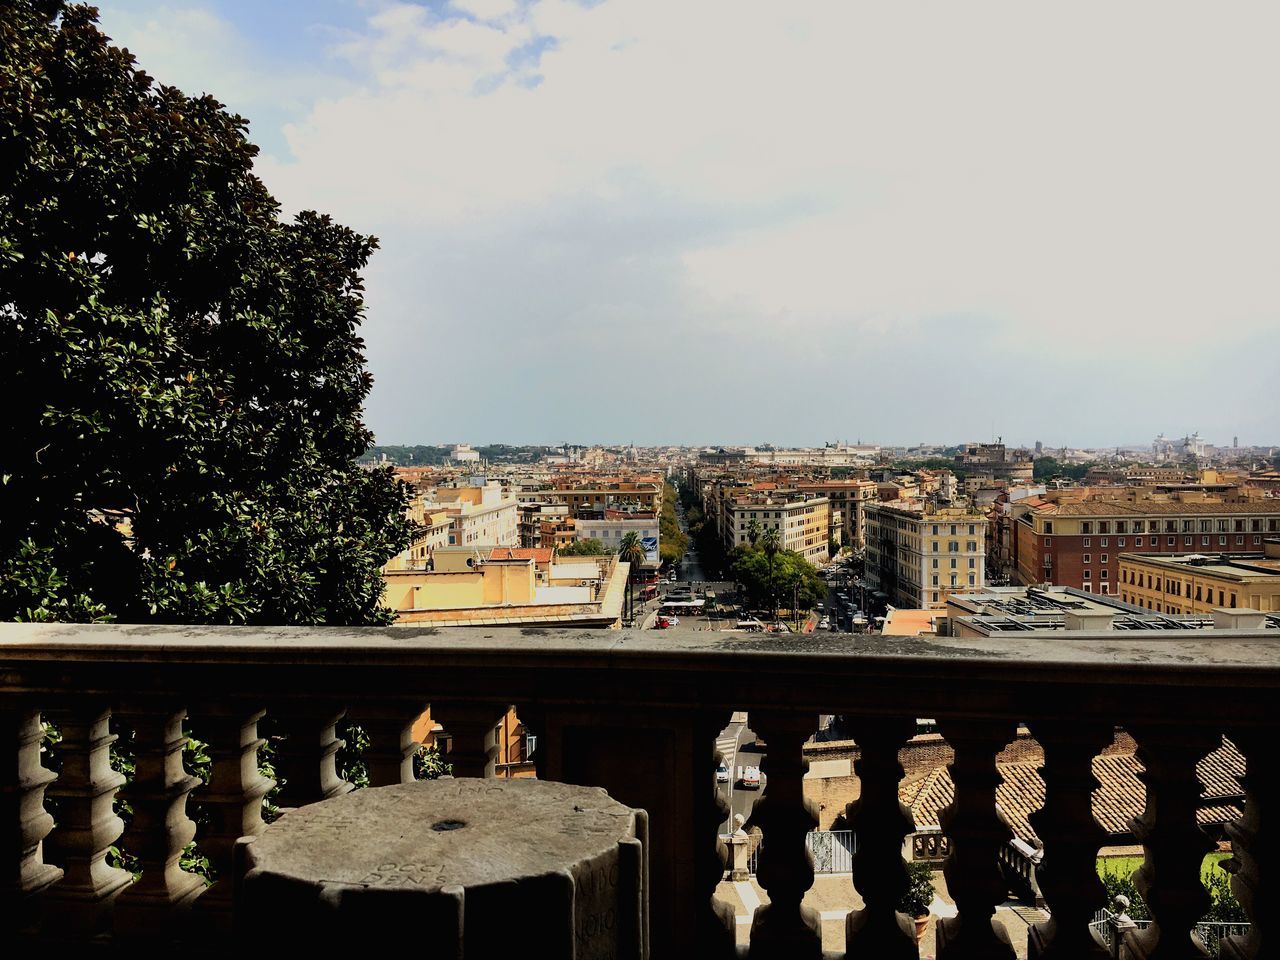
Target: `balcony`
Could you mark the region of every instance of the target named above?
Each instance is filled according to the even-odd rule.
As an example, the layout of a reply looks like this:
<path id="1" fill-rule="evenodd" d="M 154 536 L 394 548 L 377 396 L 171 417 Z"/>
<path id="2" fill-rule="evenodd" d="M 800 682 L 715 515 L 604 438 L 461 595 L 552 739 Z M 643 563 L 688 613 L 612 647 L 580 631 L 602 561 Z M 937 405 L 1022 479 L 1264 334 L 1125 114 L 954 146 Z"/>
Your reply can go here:
<path id="1" fill-rule="evenodd" d="M 616 800 L 649 810 L 653 957 L 819 957 L 819 918 L 801 903 L 815 876 L 806 837 L 817 821 L 803 799 L 804 745 L 821 714 L 845 714 L 859 744 L 860 799 L 847 810 L 856 845 L 851 874 L 864 905 L 847 919 L 847 957 L 911 957 L 918 949 L 893 909 L 906 883 L 901 853 L 914 828 L 899 801 L 899 748 L 915 732 L 914 717 L 933 717 L 953 750 L 954 801 L 918 843 L 923 856 L 941 858 L 958 914 L 939 925 L 939 955 L 948 959 L 1014 957 L 991 920 L 1008 887 L 1000 866 L 1010 835 L 995 806 L 996 755 L 1023 722 L 1044 748 L 1045 803 L 1031 818 L 1044 845 L 1035 880 L 1051 915 L 1019 949 L 1040 957 L 1109 957 L 1094 932 L 1105 898 L 1094 868 L 1103 833 L 1090 813 L 1091 759 L 1122 725 L 1138 742 L 1148 801 L 1133 830 L 1147 852 L 1140 880 L 1153 920 L 1124 935 L 1127 957 L 1201 957 L 1192 933 L 1207 904 L 1198 869 L 1211 841 L 1196 825 L 1196 762 L 1228 734 L 1248 762 L 1245 815 L 1228 829 L 1236 855 L 1235 891 L 1254 921 L 1248 933 L 1223 937 L 1222 957 L 1264 957 L 1267 852 L 1262 809 L 1274 790 L 1280 640 L 1250 631 L 1129 635 L 1079 633 L 1050 639 L 908 639 L 831 635 L 794 637 L 524 629 L 144 627 L 10 624 L 0 626 L 0 713 L 16 753 L 0 783 L 8 863 L 0 892 L 6 941 L 188 939 L 197 951 L 211 951 L 232 934 L 231 854 L 237 839 L 262 830 L 262 799 L 274 784 L 259 773 L 260 725 L 270 718 L 281 739 L 274 759 L 285 808 L 336 796 L 352 789 L 339 775 L 337 726 L 345 716 L 366 730 L 368 781 L 376 786 L 412 778 L 412 723 L 426 705 L 450 733 L 456 776 L 494 775 L 493 728 L 511 703 L 536 736 L 539 777 L 605 787 Z M 718 833 L 727 812 L 715 789 L 716 737 L 734 710 L 749 710 L 753 729 L 767 742 L 766 789 L 752 816 L 763 832 L 758 879 L 770 902 L 756 910 L 748 948 L 736 944 L 733 912 L 712 896 L 726 869 Z M 206 785 L 182 768 L 185 731 L 206 743 L 212 772 Z M 128 779 L 110 768 L 110 744 L 122 730 L 132 731 L 136 769 Z M 181 868 L 178 856 L 192 839 L 220 879 L 209 885 Z M 45 768 L 43 719 L 59 725 L 59 775 Z M 105 855 L 116 842 L 138 858 L 139 878 L 109 865 Z M 118 795 L 133 807 L 128 832 L 112 808 Z M 199 833 L 187 811 L 200 807 Z"/>

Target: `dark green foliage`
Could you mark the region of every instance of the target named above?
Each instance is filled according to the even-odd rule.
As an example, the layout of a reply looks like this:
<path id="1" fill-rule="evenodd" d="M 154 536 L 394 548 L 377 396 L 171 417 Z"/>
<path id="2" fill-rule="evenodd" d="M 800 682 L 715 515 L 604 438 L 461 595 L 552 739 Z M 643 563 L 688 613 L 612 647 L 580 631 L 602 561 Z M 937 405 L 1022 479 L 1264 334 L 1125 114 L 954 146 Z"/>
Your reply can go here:
<path id="1" fill-rule="evenodd" d="M 660 561 L 665 564 L 673 563 L 679 560 L 687 550 L 689 537 L 680 527 L 675 508 L 677 497 L 676 489 L 671 483 L 665 483 L 659 521 L 659 551 Z"/>
<path id="2" fill-rule="evenodd" d="M 388 622 L 393 615 L 381 605 L 381 565 L 411 541 L 404 489 L 385 471 L 365 471 L 354 464 L 372 438 L 358 417 L 371 384 L 357 331 L 363 311 L 360 273 L 377 244 L 311 211 L 284 223 L 275 200 L 251 171 L 256 149 L 246 138 L 246 123 L 210 97 L 190 98 L 173 88 L 157 85 L 96 28 L 96 11 L 59 0 L 6 0 L 0 6 L 0 364 L 5 392 L 0 434 L 0 619 L 154 622 L 356 624 Z"/>
<path id="3" fill-rule="evenodd" d="M 557 549 L 557 556 L 607 556 L 612 552 L 602 541 L 596 538 L 588 538 L 583 540 L 571 543 Z"/>
<path id="4" fill-rule="evenodd" d="M 897 911 L 913 918 L 927 916 L 935 894 L 933 886 L 933 871 L 929 862 L 914 860 L 906 864 L 909 885 L 896 907 Z"/>
<path id="5" fill-rule="evenodd" d="M 738 546 L 730 554 L 730 567 L 733 578 L 741 584 L 750 603 L 757 608 L 769 604 L 775 595 L 781 606 L 790 606 L 794 591 L 800 609 L 811 609 L 827 597 L 827 587 L 814 566 L 798 554 L 791 551 L 779 551 L 773 558 L 771 579 L 769 559 L 763 546 L 753 548 Z"/>
<path id="6" fill-rule="evenodd" d="M 1038 480 L 1050 479 L 1056 477 L 1061 477 L 1076 480 L 1082 480 L 1087 474 L 1089 469 L 1093 464 L 1075 464 L 1063 463 L 1051 457 L 1042 457 L 1034 461 L 1033 468 L 1033 477 Z"/>
<path id="7" fill-rule="evenodd" d="M 1114 901 L 1117 896 L 1124 895 L 1129 900 L 1128 916 L 1134 920 L 1144 920 L 1149 918 L 1147 907 L 1131 876 L 1114 871 L 1105 865 L 1100 873 L 1100 877 L 1106 890 L 1108 909 L 1114 909 Z"/>

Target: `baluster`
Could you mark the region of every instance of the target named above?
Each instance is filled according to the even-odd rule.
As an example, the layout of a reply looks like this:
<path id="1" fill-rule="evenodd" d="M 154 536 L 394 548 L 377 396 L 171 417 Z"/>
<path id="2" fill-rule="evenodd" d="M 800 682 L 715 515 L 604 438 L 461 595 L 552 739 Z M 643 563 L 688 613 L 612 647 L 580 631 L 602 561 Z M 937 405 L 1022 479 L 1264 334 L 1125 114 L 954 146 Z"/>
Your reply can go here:
<path id="1" fill-rule="evenodd" d="M 1231 736 L 1233 741 L 1246 759 L 1245 791 L 1246 799 L 1242 817 L 1225 828 L 1233 848 L 1233 858 L 1221 864 L 1232 873 L 1231 886 L 1233 892 L 1244 908 L 1251 924 L 1247 935 L 1223 938 L 1220 945 L 1220 957 L 1224 960 L 1243 960 L 1274 955 L 1266 953 L 1265 932 L 1267 924 L 1265 906 L 1270 901 L 1265 881 L 1267 869 L 1275 871 L 1280 860 L 1280 850 L 1276 842 L 1277 831 L 1265 827 L 1268 804 L 1277 796 L 1276 777 L 1277 766 L 1272 760 L 1276 740 L 1274 731 L 1250 731 Z"/>
<path id="2" fill-rule="evenodd" d="M 413 759 L 420 744 L 413 736 L 414 723 L 426 707 L 425 701 L 391 701 L 362 705 L 359 709 L 357 720 L 367 733 L 370 741 L 364 752 L 370 787 L 412 782 L 415 778 Z"/>
<path id="3" fill-rule="evenodd" d="M 448 760 L 453 766 L 453 776 L 493 778 L 496 772 L 496 762 L 500 749 L 493 731 L 508 708 L 505 704 L 459 702 L 432 702 L 432 717 L 442 724 L 450 740 Z"/>
<path id="4" fill-rule="evenodd" d="M 121 722 L 134 729 L 135 776 L 123 792 L 133 808 L 133 817 L 121 845 L 141 862 L 142 877 L 119 897 L 115 912 L 115 931 L 124 936 L 158 937 L 170 934 L 192 903 L 205 887 L 202 877 L 182 870 L 179 862 L 182 852 L 195 835 L 196 825 L 186 814 L 187 795 L 203 781 L 187 773 L 183 764 L 183 749 L 188 739 L 182 728 L 187 710 L 161 707 L 120 714 Z"/>
<path id="5" fill-rule="evenodd" d="M 114 796 L 126 779 L 110 767 L 110 745 L 118 738 L 110 732 L 111 711 L 106 707 L 89 704 L 55 714 L 63 736 L 57 750 L 62 760 L 62 772 L 46 792 L 59 801 L 56 827 L 48 841 L 51 857 L 62 862 L 63 879 L 47 891 L 46 929 L 55 936 L 79 937 L 96 934 L 110 927 L 114 899 L 133 879 L 129 872 L 106 864 L 109 849 L 123 831 L 123 821 L 113 811 Z"/>
<path id="6" fill-rule="evenodd" d="M 1200 881 L 1202 858 L 1216 846 L 1198 825 L 1195 817 L 1202 792 L 1195 766 L 1218 742 L 1216 735 L 1162 728 L 1135 729 L 1137 756 L 1146 769 L 1140 776 L 1146 787 L 1146 810 L 1133 821 L 1133 832 L 1145 847 L 1145 862 L 1132 877 L 1148 906 L 1153 921 L 1146 929 L 1127 933 L 1124 942 L 1134 960 L 1200 960 L 1208 955 L 1194 933 L 1195 925 L 1210 905 L 1210 897 Z"/>
<path id="7" fill-rule="evenodd" d="M 725 846 L 719 835 L 719 829 L 729 815 L 730 807 L 722 795 L 715 778 L 715 771 L 724 757 L 716 745 L 716 738 L 728 723 L 732 715 L 728 710 L 700 714 L 694 719 L 693 806 L 695 822 L 695 836 L 700 839 L 694 853 L 694 886 L 698 903 L 706 905 L 697 913 L 699 955 L 708 958 L 727 958 L 735 956 L 736 922 L 732 905 L 715 899 L 715 891 L 725 874 Z"/>
<path id="8" fill-rule="evenodd" d="M 1092 792 L 1099 784 L 1093 773 L 1092 759 L 1111 739 L 1114 731 L 1108 726 L 1073 721 L 1036 724 L 1032 731 L 1044 749 L 1044 763 L 1039 769 L 1047 789 L 1044 807 L 1030 815 L 1030 821 L 1044 844 L 1044 854 L 1035 874 L 1050 910 L 1050 918 L 1029 930 L 1028 956 L 1042 960 L 1105 958 L 1110 954 L 1088 927 L 1097 909 L 1106 905 L 1106 891 L 1097 874 L 1096 860 L 1098 848 L 1105 842 L 1106 834 L 1092 815 Z"/>
<path id="9" fill-rule="evenodd" d="M 902 855 L 903 840 L 915 828 L 910 811 L 899 801 L 899 785 L 904 772 L 898 758 L 900 749 L 916 730 L 911 719 L 863 719 L 853 722 L 853 734 L 861 752 L 854 769 L 860 780 L 860 797 L 848 805 L 845 812 L 858 843 L 852 866 L 853 881 L 864 902 L 864 910 L 850 912 L 846 920 L 846 950 L 848 957 L 917 958 L 919 954 L 912 920 L 895 909 L 909 883 Z"/>
<path id="10" fill-rule="evenodd" d="M 197 795 L 209 818 L 208 828 L 200 839 L 200 849 L 207 857 L 217 880 L 197 902 L 197 910 L 209 917 L 215 929 L 224 932 L 230 929 L 235 849 L 238 838 L 255 836 L 263 830 L 262 798 L 274 788 L 276 782 L 260 774 L 258 752 L 265 741 L 258 737 L 258 723 L 265 714 L 264 710 L 245 709 L 238 712 L 219 712 L 200 716 L 198 732 L 205 739 L 211 762 L 210 784 Z"/>
<path id="11" fill-rule="evenodd" d="M 313 709 L 298 707 L 287 708 L 279 713 L 279 727 L 287 739 L 277 748 L 276 773 L 281 782 L 281 807 L 296 808 L 342 795 L 354 789 L 354 785 L 342 778 L 337 771 L 336 754 L 346 743 L 336 735 L 336 727 L 346 714 L 345 708 L 317 706 Z"/>
<path id="12" fill-rule="evenodd" d="M 0 834 L 0 857 L 6 865 L 0 884 L 0 922 L 5 930 L 12 932 L 35 915 L 34 896 L 62 877 L 62 870 L 43 860 L 43 840 L 54 827 L 54 819 L 44 808 L 45 788 L 58 776 L 41 765 L 43 730 L 39 709 L 8 703 L 0 716 L 0 722 L 16 749 L 16 763 L 5 765 L 5 774 L 0 779 L 0 819 L 7 826 Z"/>
<path id="13" fill-rule="evenodd" d="M 999 863 L 1000 847 L 1007 844 L 1012 833 L 997 814 L 995 792 L 1000 779 L 994 757 L 1015 735 L 1013 725 L 997 721 L 952 721 L 940 724 L 941 731 L 954 750 L 954 761 L 948 766 L 955 789 L 955 800 L 940 813 L 941 826 L 949 837 L 951 850 L 943 869 L 949 891 L 956 904 L 958 916 L 938 920 L 936 937 L 939 960 L 1013 960 L 1015 953 L 1004 927 L 994 920 L 995 907 L 1005 899 L 1008 890 Z"/>
<path id="14" fill-rule="evenodd" d="M 769 894 L 770 903 L 757 907 L 752 921 L 749 957 L 798 960 L 821 957 L 821 929 L 819 913 L 801 903 L 815 876 L 805 837 L 819 823 L 812 804 L 803 798 L 803 777 L 808 765 L 803 756 L 803 744 L 816 728 L 816 716 L 763 712 L 752 712 L 753 725 L 768 744 L 763 770 L 766 776 L 765 793 L 754 809 L 751 820 L 762 827 L 764 843 L 756 878 Z"/>

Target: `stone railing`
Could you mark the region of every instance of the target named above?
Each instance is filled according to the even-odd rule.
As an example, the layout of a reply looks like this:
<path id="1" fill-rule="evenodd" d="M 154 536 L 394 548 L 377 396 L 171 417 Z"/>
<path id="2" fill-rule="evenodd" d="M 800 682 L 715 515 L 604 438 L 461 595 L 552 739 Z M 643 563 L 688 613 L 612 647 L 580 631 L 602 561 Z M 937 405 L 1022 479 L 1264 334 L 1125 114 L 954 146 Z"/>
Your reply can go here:
<path id="1" fill-rule="evenodd" d="M 1103 833 L 1091 816 L 1092 760 L 1120 724 L 1137 740 L 1149 802 L 1133 828 L 1149 855 L 1137 878 L 1154 920 L 1125 944 L 1134 957 L 1197 957 L 1191 933 L 1208 903 L 1198 872 L 1211 840 L 1196 827 L 1196 761 L 1229 734 L 1248 761 L 1246 814 L 1228 829 L 1236 850 L 1235 889 L 1254 922 L 1246 938 L 1224 938 L 1223 957 L 1264 957 L 1266 879 L 1274 833 L 1263 830 L 1263 808 L 1274 791 L 1280 639 L 1262 633 L 1075 634 L 1048 639 L 923 640 L 835 635 L 780 637 L 692 632 L 250 628 L 0 625 L 0 715 L 16 752 L 0 778 L 5 867 L 0 889 L 5 939 L 61 942 L 94 936 L 190 938 L 207 948 L 230 929 L 234 843 L 262 829 L 262 800 L 274 784 L 259 773 L 260 724 L 269 716 L 280 739 L 274 760 L 282 807 L 340 795 L 352 788 L 339 774 L 337 726 L 345 716 L 371 738 L 364 757 L 374 786 L 412 778 L 412 722 L 426 705 L 451 734 L 456 776 L 493 775 L 495 726 L 510 703 L 538 736 L 537 771 L 543 778 L 605 787 L 618 801 L 650 811 L 652 954 L 657 957 L 729 957 L 735 955 L 733 911 L 712 896 L 725 868 L 718 832 L 727 812 L 715 785 L 716 737 L 735 710 L 749 710 L 752 728 L 767 743 L 766 788 L 752 814 L 765 839 L 758 878 L 770 901 L 755 911 L 751 957 L 819 957 L 820 917 L 801 902 L 815 875 L 804 839 L 817 822 L 802 793 L 803 745 L 821 714 L 845 714 L 859 747 L 860 797 L 846 812 L 858 842 L 852 877 L 865 905 L 847 919 L 848 957 L 917 957 L 917 944 L 893 909 L 907 885 L 902 849 L 914 826 L 899 799 L 899 749 L 915 731 L 914 717 L 931 716 L 955 752 L 950 771 L 956 797 L 940 818 L 951 847 L 944 874 L 959 914 L 938 924 L 939 957 L 1010 958 L 1015 954 L 992 914 L 1007 892 L 999 861 L 1010 835 L 995 806 L 996 754 L 1024 722 L 1043 747 L 1046 802 L 1031 820 L 1045 848 L 1036 875 L 1052 918 L 1029 933 L 1034 957 L 1105 957 L 1088 926 L 1104 900 L 1094 861 Z M 212 767 L 207 785 L 183 768 L 187 732 L 205 743 Z M 192 838 L 221 879 L 209 886 L 183 869 L 180 856 Z M 120 731 L 130 731 L 135 766 L 129 778 L 111 768 L 110 746 Z M 56 777 L 41 751 L 47 720 L 59 729 Z M 137 858 L 138 880 L 106 859 L 116 842 Z M 114 808 L 117 796 L 132 805 L 128 832 Z M 199 834 L 187 811 L 188 797 L 202 810 Z"/>

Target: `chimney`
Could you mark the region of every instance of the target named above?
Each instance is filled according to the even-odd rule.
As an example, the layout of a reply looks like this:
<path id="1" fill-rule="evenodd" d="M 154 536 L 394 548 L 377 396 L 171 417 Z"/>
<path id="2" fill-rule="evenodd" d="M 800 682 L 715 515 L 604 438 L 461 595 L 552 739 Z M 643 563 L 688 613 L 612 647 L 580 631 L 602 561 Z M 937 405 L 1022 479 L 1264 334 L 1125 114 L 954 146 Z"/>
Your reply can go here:
<path id="1" fill-rule="evenodd" d="M 1214 621 L 1214 629 L 1225 630 L 1264 630 L 1266 625 L 1266 613 L 1250 608 L 1216 608 L 1212 610 Z"/>
<path id="2" fill-rule="evenodd" d="M 1069 610 L 1065 612 L 1065 630 L 1070 631 L 1106 631 L 1112 629 L 1114 613 L 1108 610 L 1092 609 L 1084 610 Z"/>

